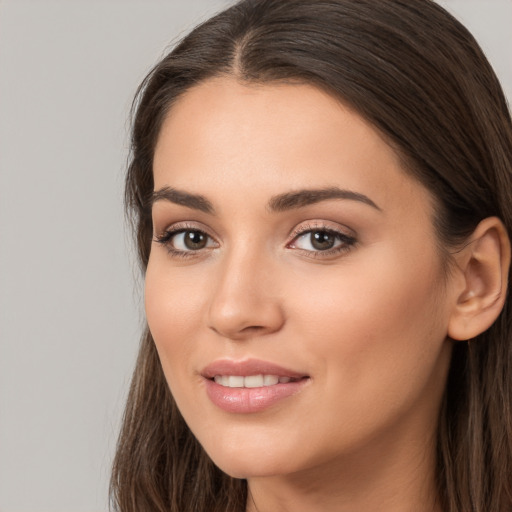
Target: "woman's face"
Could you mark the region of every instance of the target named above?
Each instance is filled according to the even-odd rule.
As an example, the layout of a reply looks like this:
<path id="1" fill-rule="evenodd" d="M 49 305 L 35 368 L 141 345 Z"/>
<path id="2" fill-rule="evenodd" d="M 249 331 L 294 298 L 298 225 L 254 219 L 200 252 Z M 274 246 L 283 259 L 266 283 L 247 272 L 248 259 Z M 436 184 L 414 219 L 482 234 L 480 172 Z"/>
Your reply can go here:
<path id="1" fill-rule="evenodd" d="M 428 191 L 402 170 L 399 158 L 367 122 L 324 92 L 307 85 L 243 85 L 228 77 L 208 81 L 187 92 L 172 108 L 162 127 L 154 157 L 153 241 L 146 278 L 146 314 L 168 384 L 189 427 L 216 464 L 235 477 L 252 477 L 291 474 L 312 469 L 342 467 L 349 460 L 376 465 L 381 458 L 388 464 L 410 458 L 416 463 L 433 438 L 450 356 L 447 328 L 454 296 L 444 272 L 432 223 L 433 207 Z"/>

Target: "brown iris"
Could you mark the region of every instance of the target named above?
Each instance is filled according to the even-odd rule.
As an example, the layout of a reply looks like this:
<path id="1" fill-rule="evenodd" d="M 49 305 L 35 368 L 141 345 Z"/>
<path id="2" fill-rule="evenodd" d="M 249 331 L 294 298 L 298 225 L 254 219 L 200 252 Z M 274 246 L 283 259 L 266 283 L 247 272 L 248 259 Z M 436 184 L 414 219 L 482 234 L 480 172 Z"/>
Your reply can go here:
<path id="1" fill-rule="evenodd" d="M 311 244 L 315 249 L 320 250 L 326 250 L 331 249 L 334 245 L 336 240 L 336 236 L 334 233 L 327 231 L 313 231 L 310 236 Z"/>
<path id="2" fill-rule="evenodd" d="M 207 235 L 199 231 L 184 231 L 184 244 L 187 248 L 191 250 L 197 250 L 205 248 L 207 244 Z"/>

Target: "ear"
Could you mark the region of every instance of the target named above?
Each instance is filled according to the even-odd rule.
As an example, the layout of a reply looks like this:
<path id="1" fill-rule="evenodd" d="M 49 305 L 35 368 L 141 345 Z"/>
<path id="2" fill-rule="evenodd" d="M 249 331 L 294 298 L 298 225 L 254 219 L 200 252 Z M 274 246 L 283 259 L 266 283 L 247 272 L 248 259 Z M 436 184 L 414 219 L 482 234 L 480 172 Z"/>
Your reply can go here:
<path id="1" fill-rule="evenodd" d="M 455 256 L 459 274 L 463 279 L 457 280 L 456 301 L 449 321 L 448 334 L 453 340 L 468 340 L 477 336 L 489 328 L 500 314 L 506 299 L 511 252 L 510 241 L 503 223 L 496 217 L 490 217 L 485 219 L 479 224 L 470 238 L 469 243 L 459 252 Z"/>

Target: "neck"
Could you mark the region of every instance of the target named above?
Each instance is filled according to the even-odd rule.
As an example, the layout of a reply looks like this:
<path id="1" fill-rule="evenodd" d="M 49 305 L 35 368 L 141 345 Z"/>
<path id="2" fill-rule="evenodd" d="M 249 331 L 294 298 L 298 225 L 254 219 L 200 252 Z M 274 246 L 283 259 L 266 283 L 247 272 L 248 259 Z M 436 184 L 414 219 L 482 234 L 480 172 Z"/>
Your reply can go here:
<path id="1" fill-rule="evenodd" d="M 442 512 L 437 499 L 435 476 L 435 451 L 432 439 L 424 443 L 412 443 L 405 439 L 391 445 L 385 443 L 379 449 L 375 446 L 369 447 L 364 455 L 359 450 L 357 454 L 349 455 L 333 464 L 314 467 L 296 474 L 280 476 L 257 477 L 248 479 L 249 495 L 246 512 L 311 512 L 311 510 L 321 510 L 325 512 L 373 512 L 377 510 L 381 512 Z"/>

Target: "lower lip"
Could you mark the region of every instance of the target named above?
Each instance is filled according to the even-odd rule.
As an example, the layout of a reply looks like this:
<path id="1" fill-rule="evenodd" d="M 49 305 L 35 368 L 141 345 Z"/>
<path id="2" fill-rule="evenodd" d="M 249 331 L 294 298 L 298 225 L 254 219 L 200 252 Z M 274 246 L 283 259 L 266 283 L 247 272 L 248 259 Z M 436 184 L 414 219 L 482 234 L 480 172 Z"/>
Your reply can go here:
<path id="1" fill-rule="evenodd" d="M 305 378 L 297 381 L 269 386 L 253 388 L 233 388 L 222 386 L 209 379 L 206 379 L 206 391 L 209 398 L 214 404 L 226 412 L 242 414 L 253 413 L 262 411 L 279 402 L 299 392 L 309 379 Z"/>

